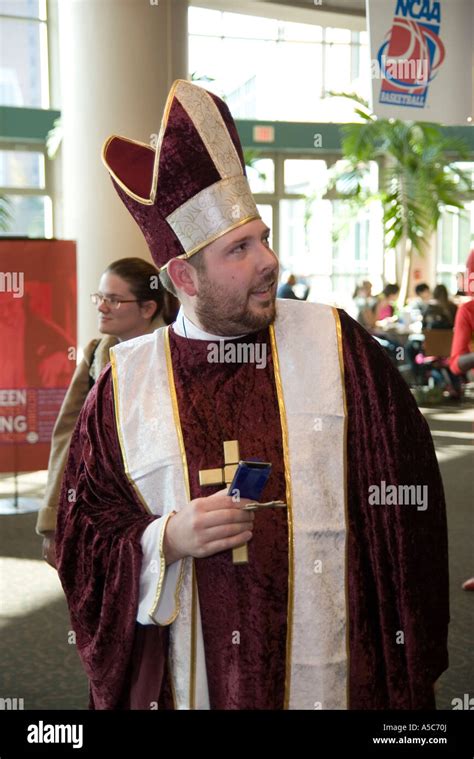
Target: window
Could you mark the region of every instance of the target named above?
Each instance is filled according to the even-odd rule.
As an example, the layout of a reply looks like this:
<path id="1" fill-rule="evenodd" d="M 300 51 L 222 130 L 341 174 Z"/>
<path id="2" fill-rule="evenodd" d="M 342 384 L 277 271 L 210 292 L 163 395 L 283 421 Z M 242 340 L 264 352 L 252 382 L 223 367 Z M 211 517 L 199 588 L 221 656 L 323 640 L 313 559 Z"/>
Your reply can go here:
<path id="1" fill-rule="evenodd" d="M 326 161 L 313 159 L 286 159 L 284 163 L 285 192 L 291 194 L 295 194 L 313 195 L 316 193 L 324 193 L 328 181 L 328 177 Z"/>
<path id="2" fill-rule="evenodd" d="M 348 101 L 326 97 L 330 91 L 354 91 L 367 98 L 370 88 L 370 66 L 366 65 L 369 56 L 367 34 L 336 28 L 325 28 L 312 24 L 293 23 L 280 20 L 194 7 L 189 8 L 189 56 L 190 70 L 197 78 L 202 77 L 204 86 L 226 99 L 235 118 L 294 121 L 348 121 L 353 115 L 353 104 Z"/>
<path id="3" fill-rule="evenodd" d="M 0 153 L 0 186 L 6 186 L 14 188 L 33 188 L 44 189 L 45 185 L 45 157 L 43 153 L 30 151 L 11 150 L 7 151 L 3 150 Z"/>
<path id="4" fill-rule="evenodd" d="M 46 0 L 0 0 L 0 105 L 45 108 L 49 108 L 48 65 L 46 15 Z"/>
<path id="5" fill-rule="evenodd" d="M 49 108 L 49 102 L 46 0 L 0 0 L 0 105 L 29 108 Z M 44 145 L 33 145 L 29 142 L 6 142 L 4 136 L 0 146 L 0 195 L 6 198 L 8 215 L 7 226 L 0 234 L 35 237 L 52 237 L 52 205 L 47 178 L 47 169 Z"/>
<path id="6" fill-rule="evenodd" d="M 261 193 L 273 193 L 275 189 L 274 186 L 274 162 L 272 159 L 264 158 L 262 159 L 252 159 L 251 164 L 246 166 L 247 175 L 252 193 L 256 194 Z"/>
<path id="7" fill-rule="evenodd" d="M 464 272 L 467 258 L 474 241 L 474 201 L 466 204 L 464 210 L 454 209 L 447 209 L 442 212 L 437 231 L 437 282 L 444 284 L 450 293 L 457 293 L 457 280 L 456 275 L 460 272 Z M 474 189 L 474 163 L 461 162 L 457 165 L 472 179 L 472 186 Z"/>
<path id="8" fill-rule="evenodd" d="M 1 235 L 38 237 L 52 237 L 52 204 L 46 174 L 46 158 L 44 152 L 38 148 L 15 146 L 10 149 L 0 149 L 0 195 L 6 198 L 9 218 L 7 222 L 7 229 L 0 232 Z"/>
<path id="9" fill-rule="evenodd" d="M 35 238 L 52 237 L 52 206 L 51 199 L 47 196 L 39 196 L 31 195 L 27 196 L 13 195 L 8 195 L 9 206 L 8 210 L 11 217 L 11 221 L 6 233 L 10 236 L 25 236 Z"/>
<path id="10" fill-rule="evenodd" d="M 464 212 L 457 210 L 451 212 L 443 211 L 438 227 L 437 276 L 437 282 L 445 285 L 450 293 L 454 294 L 457 290 L 457 280 L 456 275 L 460 272 L 464 272 L 468 255 L 474 238 L 474 203 L 470 203 Z"/>

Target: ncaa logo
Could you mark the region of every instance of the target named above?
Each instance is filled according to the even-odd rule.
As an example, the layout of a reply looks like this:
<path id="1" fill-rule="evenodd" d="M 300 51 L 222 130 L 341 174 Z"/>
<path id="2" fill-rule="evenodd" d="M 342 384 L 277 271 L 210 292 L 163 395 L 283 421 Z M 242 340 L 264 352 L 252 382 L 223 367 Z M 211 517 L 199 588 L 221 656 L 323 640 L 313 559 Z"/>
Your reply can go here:
<path id="1" fill-rule="evenodd" d="M 378 60 L 383 79 L 380 94 L 379 102 L 384 103 L 423 108 L 426 102 L 430 82 L 434 79 L 445 58 L 445 49 L 439 34 L 441 23 L 441 14 L 440 3 L 432 0 L 397 0 L 392 27 L 378 51 Z"/>

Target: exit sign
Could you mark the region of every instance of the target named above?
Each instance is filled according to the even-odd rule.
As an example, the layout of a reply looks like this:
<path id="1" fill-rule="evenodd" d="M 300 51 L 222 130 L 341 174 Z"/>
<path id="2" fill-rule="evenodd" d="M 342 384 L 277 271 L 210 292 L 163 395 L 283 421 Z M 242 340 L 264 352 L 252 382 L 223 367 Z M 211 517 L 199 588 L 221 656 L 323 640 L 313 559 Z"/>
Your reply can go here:
<path id="1" fill-rule="evenodd" d="M 266 143 L 273 143 L 275 140 L 275 130 L 273 126 L 255 125 L 253 128 L 253 142 Z"/>

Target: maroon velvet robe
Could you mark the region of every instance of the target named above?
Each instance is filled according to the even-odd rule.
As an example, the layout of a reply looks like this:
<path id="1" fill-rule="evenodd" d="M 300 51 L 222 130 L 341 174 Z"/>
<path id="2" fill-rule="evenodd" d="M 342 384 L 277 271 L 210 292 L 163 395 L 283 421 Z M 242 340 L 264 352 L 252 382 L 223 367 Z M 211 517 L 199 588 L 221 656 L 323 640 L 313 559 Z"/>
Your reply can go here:
<path id="1" fill-rule="evenodd" d="M 353 320 L 341 311 L 348 420 L 347 453 L 348 524 L 347 529 L 349 657 L 349 706 L 353 709 L 434 709 L 433 684 L 447 666 L 448 580 L 446 523 L 443 490 L 430 433 L 407 387 L 378 344 Z M 142 551 L 139 538 L 155 516 L 146 514 L 124 472 L 115 423 L 111 373 L 107 367 L 89 395 L 74 433 L 62 491 L 57 533 L 59 573 L 67 597 L 78 650 L 90 681 L 92 709 L 173 708 L 166 666 L 169 628 L 136 623 Z M 286 513 L 282 509 L 257 513 L 248 564 L 234 566 L 229 551 L 196 562 L 210 701 L 212 709 L 282 709 L 284 701 L 288 570 Z M 192 497 L 208 496 L 220 488 L 200 488 L 197 471 L 223 465 L 223 439 L 240 439 L 241 457 L 272 461 L 272 473 L 263 495 L 265 500 L 286 498 L 279 412 L 271 362 L 262 370 L 251 364 L 209 364 L 207 342 L 182 338 L 171 331 L 170 342 Z M 410 506 L 373 507 L 368 504 L 369 486 L 385 480 L 387 484 L 428 485 L 429 507 L 425 512 Z M 244 339 L 268 341 L 267 330 Z M 232 632 L 240 631 L 240 645 L 232 643 Z M 397 640 L 398 630 L 404 632 L 404 645 Z"/>

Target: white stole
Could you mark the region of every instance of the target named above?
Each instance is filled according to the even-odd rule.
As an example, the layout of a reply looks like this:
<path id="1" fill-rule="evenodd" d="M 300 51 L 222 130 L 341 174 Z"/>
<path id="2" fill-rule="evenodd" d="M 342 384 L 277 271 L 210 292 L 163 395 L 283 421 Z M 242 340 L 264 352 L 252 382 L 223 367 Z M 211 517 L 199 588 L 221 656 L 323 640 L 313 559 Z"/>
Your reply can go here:
<path id="1" fill-rule="evenodd" d="M 289 551 L 287 665 L 285 709 L 347 709 L 348 641 L 346 597 L 346 432 L 346 418 L 340 326 L 337 312 L 329 306 L 278 299 L 272 342 L 276 384 L 279 398 L 286 475 L 289 530 Z M 116 419 L 125 471 L 149 512 L 162 516 L 180 508 L 190 500 L 187 467 L 167 343 L 166 327 L 151 334 L 118 345 L 110 351 L 113 370 Z M 165 568 L 162 554 L 155 601 L 150 613 L 150 622 L 170 625 L 170 669 L 176 709 L 209 709 L 209 700 L 198 596 L 192 557 Z M 172 582 L 174 597 L 174 611 L 164 623 L 157 612 L 165 584 Z"/>

